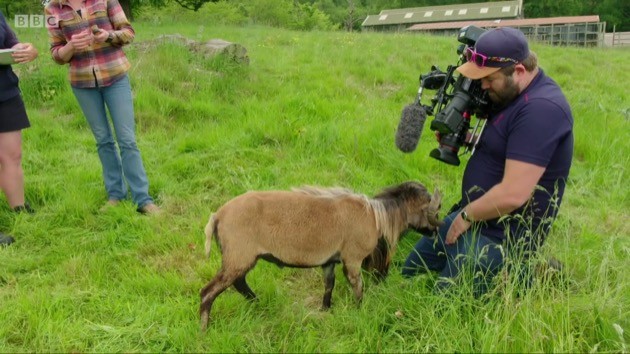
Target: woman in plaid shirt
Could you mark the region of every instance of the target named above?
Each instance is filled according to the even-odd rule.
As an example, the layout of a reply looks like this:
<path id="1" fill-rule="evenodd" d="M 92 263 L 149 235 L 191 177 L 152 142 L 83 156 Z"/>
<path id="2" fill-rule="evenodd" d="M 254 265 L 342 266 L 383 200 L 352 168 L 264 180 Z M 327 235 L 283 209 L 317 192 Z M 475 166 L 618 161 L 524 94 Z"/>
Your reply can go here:
<path id="1" fill-rule="evenodd" d="M 135 121 L 132 97 L 129 79 L 127 75 L 130 65 L 121 47 L 132 42 L 135 34 L 120 5 L 118 0 L 52 0 L 45 6 L 46 20 L 49 34 L 51 55 L 58 64 L 69 64 L 69 76 L 72 89 L 92 130 L 103 169 L 104 184 L 109 198 L 106 205 L 116 205 L 127 196 L 126 180 L 134 202 L 138 207 L 138 212 L 152 214 L 161 212 L 148 192 L 149 183 L 135 139 Z M 112 126 L 107 119 L 106 106 L 110 113 Z M 114 129 L 118 146 L 117 150 L 111 125 Z"/>

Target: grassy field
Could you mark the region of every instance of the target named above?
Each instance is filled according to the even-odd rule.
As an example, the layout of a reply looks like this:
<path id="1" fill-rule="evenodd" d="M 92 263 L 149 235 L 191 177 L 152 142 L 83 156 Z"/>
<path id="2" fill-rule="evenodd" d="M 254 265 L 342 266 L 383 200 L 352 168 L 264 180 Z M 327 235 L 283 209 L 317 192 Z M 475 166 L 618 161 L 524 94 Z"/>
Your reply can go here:
<path id="1" fill-rule="evenodd" d="M 562 209 L 544 251 L 566 263 L 566 279 L 560 284 L 542 282 L 520 299 L 506 292 L 480 302 L 465 292 L 447 299 L 432 292 L 430 275 L 404 281 L 396 265 L 385 282 L 376 285 L 367 276 L 364 303 L 358 309 L 340 269 L 331 312 L 319 312 L 323 288 L 320 270 L 280 269 L 262 261 L 247 277 L 260 301 L 250 304 L 231 289 L 216 300 L 209 332 L 198 333 L 198 291 L 218 269 L 220 258 L 216 248 L 208 261 L 203 255 L 203 228 L 210 213 L 229 199 L 248 190 L 285 189 L 306 184 L 342 186 L 371 196 L 385 186 L 413 179 L 442 190 L 446 207 L 457 201 L 462 168 L 453 167 L 427 157 L 436 144 L 427 123 L 419 147 L 412 155 L 399 152 L 393 142 L 401 108 L 415 97 L 419 76 L 436 63 L 443 69 L 456 62 L 456 38 L 425 37 L 421 35 L 296 32 L 260 27 L 217 27 L 192 21 L 170 25 L 155 21 L 136 22 L 137 42 L 126 50 L 132 63 L 130 74 L 135 97 L 138 141 L 151 183 L 151 191 L 166 213 L 155 218 L 138 215 L 130 201 L 105 212 L 98 211 L 106 200 L 94 140 L 66 81 L 67 68 L 54 64 L 48 54 L 44 29 L 19 29 L 20 40 L 34 42 L 41 51 L 38 61 L 17 68 L 32 125 L 24 134 L 24 163 L 27 197 L 38 211 L 35 215 L 11 214 L 4 198 L 0 199 L 0 230 L 13 234 L 18 242 L 0 251 L 0 352 L 600 352 L 627 352 L 630 338 L 629 215 L 630 100 L 627 95 L 629 50 L 555 48 L 532 44 L 543 68 L 562 86 L 572 106 L 575 119 L 575 158 Z M 138 43 L 175 32 L 197 41 L 219 38 L 244 45 L 249 50 L 250 66 L 208 61 L 175 43 L 142 50 Z M 420 235 L 407 234 L 394 259 L 401 262 Z"/>

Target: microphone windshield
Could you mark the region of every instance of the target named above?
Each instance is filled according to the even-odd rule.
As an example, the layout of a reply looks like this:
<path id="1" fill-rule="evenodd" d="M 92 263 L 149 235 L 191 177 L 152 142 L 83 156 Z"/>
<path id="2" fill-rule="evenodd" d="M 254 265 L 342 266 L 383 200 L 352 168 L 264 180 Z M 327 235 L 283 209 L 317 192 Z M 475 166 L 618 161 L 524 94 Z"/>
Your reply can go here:
<path id="1" fill-rule="evenodd" d="M 427 116 L 424 108 L 420 104 L 415 103 L 405 106 L 402 112 L 400 121 L 396 132 L 395 143 L 398 149 L 405 153 L 409 153 L 415 150 L 418 144 L 422 131 L 423 126 Z"/>

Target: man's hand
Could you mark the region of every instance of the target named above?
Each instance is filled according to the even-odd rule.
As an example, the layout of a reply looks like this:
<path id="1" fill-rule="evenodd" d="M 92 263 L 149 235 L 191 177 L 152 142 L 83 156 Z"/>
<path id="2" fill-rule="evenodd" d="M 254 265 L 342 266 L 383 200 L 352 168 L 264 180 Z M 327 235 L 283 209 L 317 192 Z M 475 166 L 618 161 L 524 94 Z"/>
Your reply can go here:
<path id="1" fill-rule="evenodd" d="M 36 48 L 30 43 L 18 43 L 11 48 L 18 50 L 11 54 L 16 63 L 25 63 L 33 61 L 38 56 L 38 52 Z"/>
<path id="2" fill-rule="evenodd" d="M 447 233 L 445 243 L 449 245 L 456 243 L 457 239 L 470 228 L 471 224 L 465 220 L 458 214 L 453 221 Z"/>
<path id="3" fill-rule="evenodd" d="M 503 180 L 498 184 L 494 186 L 478 199 L 467 205 L 466 209 L 470 214 L 472 209 L 473 221 L 491 220 L 510 213 L 525 204 L 532 195 L 538 182 L 545 171 L 545 167 L 538 166 L 533 164 L 510 159 L 507 159 Z M 470 228 L 471 224 L 463 219 L 461 215 L 457 215 L 447 233 L 446 244 L 454 244 L 460 236 Z"/>

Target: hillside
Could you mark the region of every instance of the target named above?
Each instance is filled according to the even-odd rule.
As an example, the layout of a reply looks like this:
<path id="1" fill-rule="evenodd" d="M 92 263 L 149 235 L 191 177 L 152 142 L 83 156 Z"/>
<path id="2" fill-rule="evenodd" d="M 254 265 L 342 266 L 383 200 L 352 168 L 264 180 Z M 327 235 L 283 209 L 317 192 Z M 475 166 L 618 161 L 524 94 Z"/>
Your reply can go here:
<path id="1" fill-rule="evenodd" d="M 0 251 L 0 352 L 36 351 L 85 352 L 414 352 L 627 352 L 630 305 L 628 206 L 630 190 L 627 184 L 630 146 L 627 132 L 630 116 L 628 50 L 554 48 L 533 44 L 543 69 L 562 86 L 572 106 L 575 119 L 575 158 L 562 208 L 544 253 L 564 261 L 566 272 L 563 284 L 543 283 L 521 299 L 508 292 L 481 303 L 467 295 L 446 299 L 431 292 L 431 277 L 403 280 L 396 264 L 385 282 L 376 284 L 366 277 L 365 301 L 358 309 L 340 268 L 331 313 L 318 311 L 323 291 L 320 270 L 281 269 L 262 261 L 247 279 L 260 300 L 252 305 L 231 289 L 217 300 L 209 333 L 198 334 L 199 289 L 214 275 L 221 261 L 216 246 L 209 261 L 203 255 L 203 228 L 211 212 L 229 199 L 248 190 L 286 189 L 300 185 L 343 186 L 371 196 L 385 186 L 412 179 L 443 191 L 445 209 L 457 201 L 462 168 L 446 165 L 427 156 L 437 145 L 427 124 L 416 152 L 404 155 L 394 147 L 394 135 L 402 107 L 415 97 L 419 76 L 436 63 L 443 69 L 456 62 L 456 39 L 400 34 L 321 32 L 295 32 L 264 27 L 215 27 L 208 24 L 174 24 L 138 22 L 136 43 L 126 50 L 132 63 L 130 76 L 135 97 L 138 142 L 151 183 L 151 191 L 166 213 L 150 218 L 138 215 L 130 202 L 103 213 L 99 211 L 106 198 L 93 138 L 67 83 L 66 69 L 49 59 L 44 29 L 21 29 L 18 34 L 22 41 L 32 41 L 40 50 L 39 60 L 17 69 L 32 125 L 24 134 L 24 163 L 27 197 L 38 211 L 35 215 L 11 214 L 5 199 L 0 199 L 0 230 L 14 234 L 18 243 Z M 246 46 L 251 62 L 246 67 L 220 61 L 205 61 L 176 43 L 145 50 L 138 44 L 162 34 L 177 33 L 196 40 L 220 38 Z M 401 262 L 419 235 L 407 234 L 394 260 Z"/>

